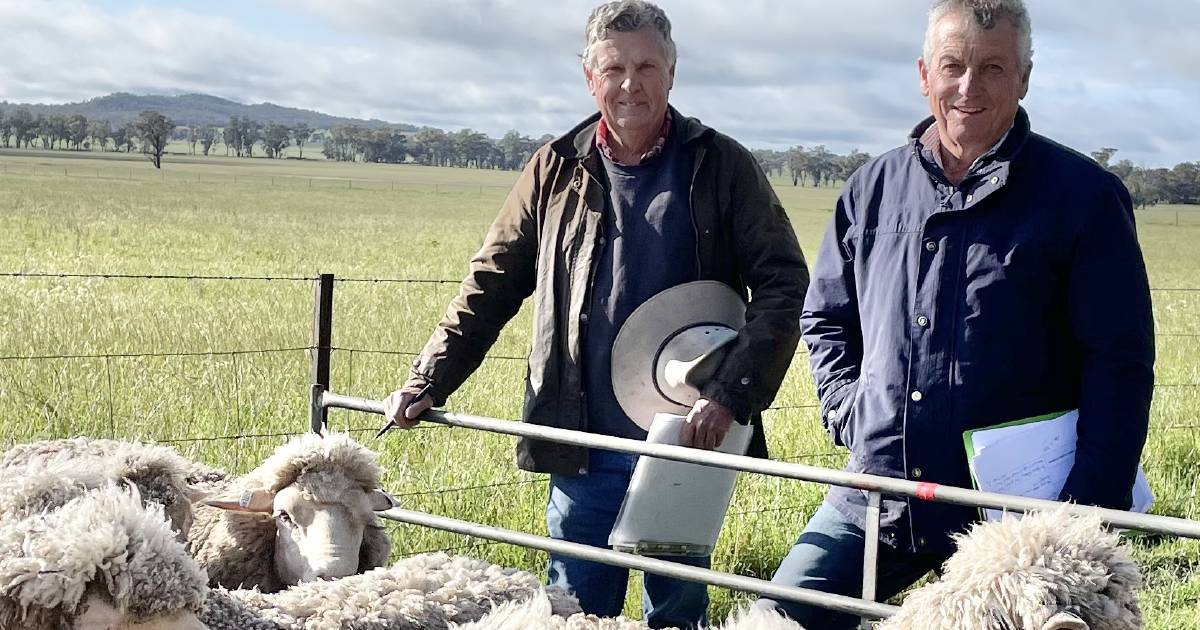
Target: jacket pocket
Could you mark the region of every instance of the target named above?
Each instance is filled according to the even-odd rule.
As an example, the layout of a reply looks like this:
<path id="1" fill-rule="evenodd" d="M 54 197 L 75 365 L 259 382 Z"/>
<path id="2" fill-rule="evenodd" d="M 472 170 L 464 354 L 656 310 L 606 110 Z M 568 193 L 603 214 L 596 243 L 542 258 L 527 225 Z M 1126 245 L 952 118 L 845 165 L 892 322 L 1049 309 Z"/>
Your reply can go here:
<path id="1" fill-rule="evenodd" d="M 847 385 L 845 394 L 835 413 L 835 417 L 828 424 L 827 429 L 830 436 L 835 445 L 845 447 L 852 450 L 854 439 L 853 423 L 855 414 L 854 412 L 862 387 L 863 376 L 860 376 L 859 380 Z"/>

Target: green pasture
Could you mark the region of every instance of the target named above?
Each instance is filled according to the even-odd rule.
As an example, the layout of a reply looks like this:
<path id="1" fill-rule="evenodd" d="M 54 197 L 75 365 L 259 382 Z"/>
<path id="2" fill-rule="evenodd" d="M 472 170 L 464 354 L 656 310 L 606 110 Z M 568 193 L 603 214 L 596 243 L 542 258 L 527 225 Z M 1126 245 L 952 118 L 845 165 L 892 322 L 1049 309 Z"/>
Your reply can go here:
<path id="1" fill-rule="evenodd" d="M 135 154 L 0 152 L 0 272 L 43 272 L 296 277 L 328 272 L 347 279 L 459 280 L 516 173 L 316 161 L 170 156 L 161 173 Z M 275 279 L 243 281 L 25 278 L 0 277 L 0 449 L 19 442 L 72 435 L 113 436 L 170 442 L 188 456 L 240 473 L 252 467 L 289 435 L 306 430 L 313 295 L 312 282 Z M 1158 343 L 1158 381 L 1144 466 L 1157 496 L 1156 513 L 1200 519 L 1196 502 L 1200 448 L 1200 290 L 1200 270 L 1200 210 L 1180 206 L 1139 211 L 1140 233 L 1153 282 Z M 330 422 L 379 450 L 387 471 L 386 484 L 407 507 L 542 534 L 546 478 L 514 469 L 511 438 L 428 425 L 371 442 L 379 417 L 332 411 Z M 336 391 L 379 399 L 404 380 L 406 369 L 456 290 L 452 283 L 340 282 L 335 295 L 333 384 Z M 744 475 L 713 562 L 717 569 L 766 578 L 821 500 L 823 486 Z M 1153 629 L 1200 627 L 1200 543 L 1142 538 L 1135 543 L 1148 580 L 1143 602 Z M 846 457 L 831 447 L 819 426 L 806 356 L 801 352 L 765 421 L 774 458 L 839 467 Z M 527 310 L 510 325 L 480 370 L 447 404 L 455 411 L 504 418 L 517 418 L 530 333 Z M 545 563 L 542 553 L 401 525 L 393 530 L 397 556 L 444 548 L 539 572 Z M 837 193 L 833 188 L 796 188 L 781 180 L 776 184 L 807 254 L 813 255 Z M 719 619 L 742 597 L 714 587 L 714 616 Z M 638 615 L 639 595 L 631 590 L 627 612 Z M 181 354 L 193 356 L 95 356 Z"/>

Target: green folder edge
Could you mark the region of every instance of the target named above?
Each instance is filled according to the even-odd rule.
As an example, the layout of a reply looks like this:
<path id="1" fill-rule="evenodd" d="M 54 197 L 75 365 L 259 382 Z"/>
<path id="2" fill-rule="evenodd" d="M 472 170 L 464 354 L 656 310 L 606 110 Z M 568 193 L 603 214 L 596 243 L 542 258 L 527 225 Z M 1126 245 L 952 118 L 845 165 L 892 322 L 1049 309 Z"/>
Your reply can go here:
<path id="1" fill-rule="evenodd" d="M 973 486 L 976 490 L 981 490 L 971 463 L 976 454 L 973 444 L 972 437 L 975 432 L 1016 426 L 1056 419 L 1072 410 L 1066 410 L 1032 417 L 969 430 L 963 432 L 963 439 L 965 451 L 967 456 L 968 470 Z M 985 508 L 979 507 L 978 512 L 980 520 L 986 520 L 986 513 Z"/>

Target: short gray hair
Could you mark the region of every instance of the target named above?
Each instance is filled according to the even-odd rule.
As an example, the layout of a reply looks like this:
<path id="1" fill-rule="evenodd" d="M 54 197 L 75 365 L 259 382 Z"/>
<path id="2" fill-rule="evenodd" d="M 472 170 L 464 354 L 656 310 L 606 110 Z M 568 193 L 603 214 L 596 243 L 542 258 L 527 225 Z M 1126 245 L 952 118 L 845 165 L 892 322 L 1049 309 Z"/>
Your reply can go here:
<path id="1" fill-rule="evenodd" d="M 932 64 L 934 31 L 938 22 L 947 15 L 962 14 L 969 17 L 969 23 L 979 30 L 989 30 L 994 28 L 998 19 L 1008 19 L 1018 31 L 1018 55 L 1024 72 L 1031 67 L 1033 54 L 1031 28 L 1031 21 L 1023 0 L 934 0 L 929 12 L 927 28 L 925 35 L 923 55 L 927 65 Z"/>
<path id="2" fill-rule="evenodd" d="M 581 56 L 585 66 L 594 68 L 594 49 L 596 44 L 606 39 L 610 32 L 632 32 L 651 28 L 659 35 L 665 56 L 671 70 L 675 67 L 677 56 L 676 46 L 671 36 L 671 24 L 664 11 L 655 4 L 642 0 L 616 0 L 596 7 L 589 18 L 586 28 L 586 44 Z"/>

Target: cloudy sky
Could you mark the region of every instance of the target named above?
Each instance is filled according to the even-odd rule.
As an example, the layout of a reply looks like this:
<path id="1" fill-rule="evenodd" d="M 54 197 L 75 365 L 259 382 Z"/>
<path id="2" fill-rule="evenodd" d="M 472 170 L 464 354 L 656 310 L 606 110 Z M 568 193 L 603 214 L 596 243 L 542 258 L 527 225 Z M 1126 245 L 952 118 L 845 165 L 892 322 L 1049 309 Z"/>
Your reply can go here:
<path id="1" fill-rule="evenodd" d="M 83 100 L 115 91 L 169 94 L 200 91 L 251 104 L 266 101 L 335 114 L 457 129 L 471 127 L 497 137 L 512 128 L 532 136 L 562 132 L 595 109 L 584 85 L 577 56 L 587 15 L 597 0 L 257 0 L 97 1 L 0 0 L 0 101 L 57 103 Z M 902 143 L 909 128 L 927 114 L 915 67 L 924 29 L 925 0 L 660 0 L 673 22 L 680 57 L 672 103 L 752 147 L 777 148 L 823 144 L 840 153 L 856 147 L 874 154 Z M 1027 106 L 1036 130 L 1083 151 L 1117 146 L 1118 156 L 1149 167 L 1200 160 L 1200 0 L 1027 0 L 1034 23 L 1035 69 Z"/>

